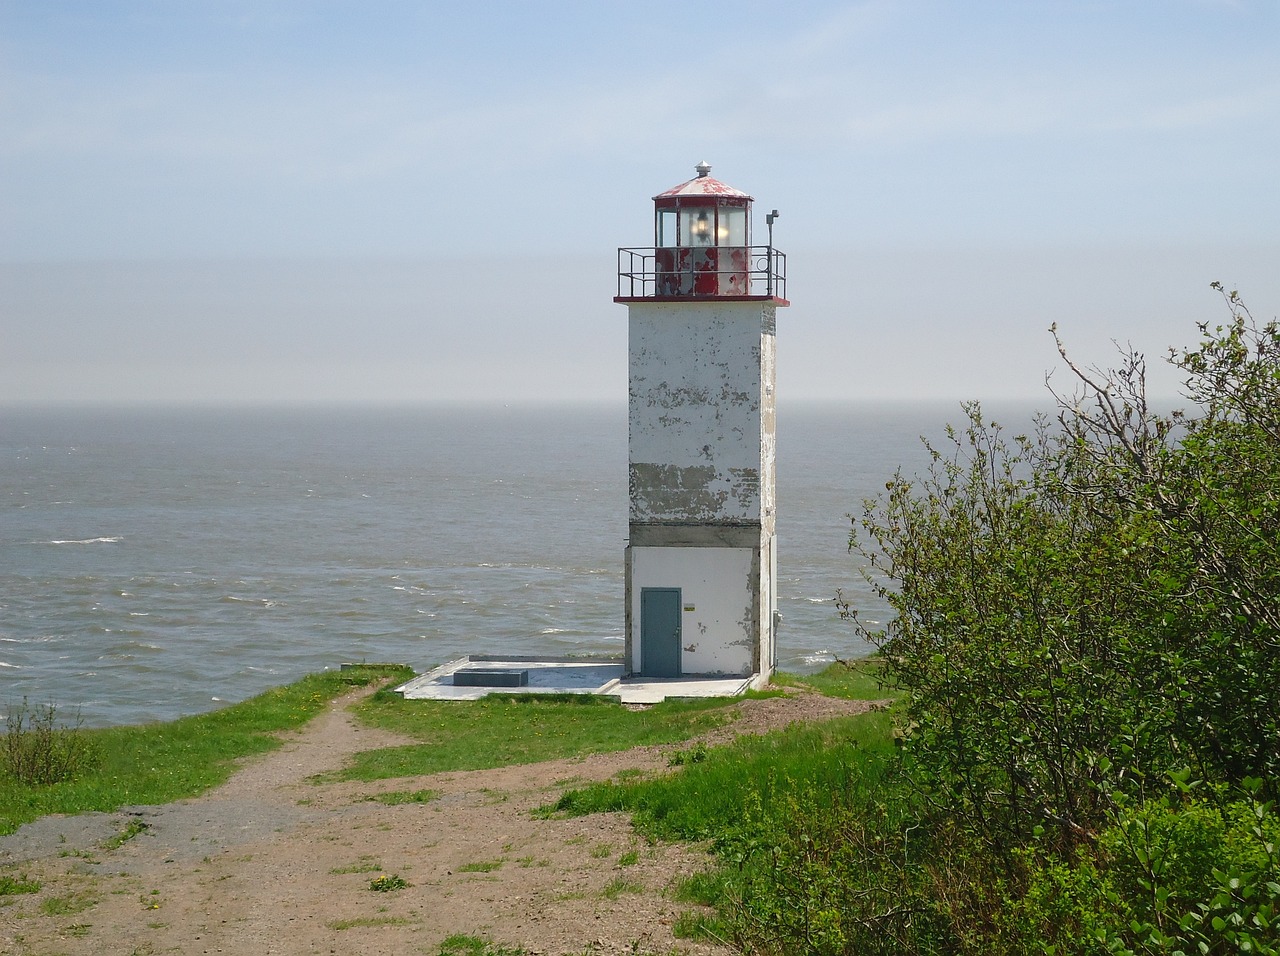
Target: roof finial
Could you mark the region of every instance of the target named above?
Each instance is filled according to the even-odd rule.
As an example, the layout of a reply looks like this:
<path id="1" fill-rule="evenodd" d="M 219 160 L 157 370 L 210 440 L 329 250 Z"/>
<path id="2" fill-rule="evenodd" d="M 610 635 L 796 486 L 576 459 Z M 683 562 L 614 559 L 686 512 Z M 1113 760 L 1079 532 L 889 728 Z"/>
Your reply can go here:
<path id="1" fill-rule="evenodd" d="M 705 177 L 709 175 L 712 166 L 704 160 L 698 164 L 695 168 L 699 178 Z"/>

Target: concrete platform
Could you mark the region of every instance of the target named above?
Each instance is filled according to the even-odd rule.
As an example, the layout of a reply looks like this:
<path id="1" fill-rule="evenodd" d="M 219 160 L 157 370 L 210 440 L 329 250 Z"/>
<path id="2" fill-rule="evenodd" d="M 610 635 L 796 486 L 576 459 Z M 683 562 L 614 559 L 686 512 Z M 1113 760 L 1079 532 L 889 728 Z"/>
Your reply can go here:
<path id="1" fill-rule="evenodd" d="M 478 654 L 465 656 L 438 667 L 394 689 L 407 699 L 458 700 L 475 700 L 492 693 L 591 694 L 612 697 L 625 704 L 654 704 L 666 699 L 724 697 L 739 696 L 752 686 L 757 677 L 690 677 L 659 680 L 623 677 L 624 667 L 622 659 L 582 658 L 535 658 Z M 486 669 L 501 671 L 521 670 L 528 672 L 528 685 L 517 687 L 467 686 L 454 683 L 454 674 L 460 670 L 471 672 Z"/>

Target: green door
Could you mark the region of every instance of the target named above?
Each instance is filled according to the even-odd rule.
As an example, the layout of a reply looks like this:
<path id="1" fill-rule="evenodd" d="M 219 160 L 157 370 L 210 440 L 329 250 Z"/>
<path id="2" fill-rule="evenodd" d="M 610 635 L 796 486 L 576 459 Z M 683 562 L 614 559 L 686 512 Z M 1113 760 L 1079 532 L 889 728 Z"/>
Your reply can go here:
<path id="1" fill-rule="evenodd" d="M 641 676 L 652 678 L 672 678 L 681 676 L 680 662 L 681 646 L 681 590 L 673 588 L 643 588 L 641 592 Z"/>

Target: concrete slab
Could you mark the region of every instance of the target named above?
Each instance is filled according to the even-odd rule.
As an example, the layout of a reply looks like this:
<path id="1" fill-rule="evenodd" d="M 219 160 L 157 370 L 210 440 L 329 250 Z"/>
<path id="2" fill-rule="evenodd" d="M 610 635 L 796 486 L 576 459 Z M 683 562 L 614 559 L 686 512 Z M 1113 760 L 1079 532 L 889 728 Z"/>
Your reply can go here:
<path id="1" fill-rule="evenodd" d="M 653 704 L 669 698 L 726 697 L 740 695 L 752 686 L 755 676 L 744 678 L 693 677 L 656 680 L 623 677 L 624 665 L 622 659 L 586 658 L 537 658 L 479 654 L 465 656 L 438 667 L 394 689 L 408 699 L 457 700 L 475 700 L 492 693 L 592 694 L 613 697 L 627 704 Z M 487 669 L 498 671 L 525 670 L 528 674 L 528 685 L 518 687 L 466 686 L 454 683 L 454 676 L 460 669 L 471 673 Z"/>
<path id="2" fill-rule="evenodd" d="M 639 678 L 619 680 L 616 685 L 605 692 L 610 696 L 615 697 L 625 704 L 655 704 L 667 699 L 689 699 L 739 696 L 747 691 L 752 683 L 752 678 L 691 678 L 644 680 Z"/>

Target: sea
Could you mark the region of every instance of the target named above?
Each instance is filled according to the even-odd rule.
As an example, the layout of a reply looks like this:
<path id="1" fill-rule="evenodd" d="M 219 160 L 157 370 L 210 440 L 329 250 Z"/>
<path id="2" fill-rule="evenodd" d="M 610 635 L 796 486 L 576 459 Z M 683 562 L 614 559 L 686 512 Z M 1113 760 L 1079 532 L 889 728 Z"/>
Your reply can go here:
<path id="1" fill-rule="evenodd" d="M 465 654 L 620 655 L 623 647 L 623 557 L 627 534 L 627 412 L 619 406 L 449 406 L 406 408 L 0 408 L 0 707 L 54 704 L 60 716 L 91 727 L 159 721 L 210 710 L 345 662 L 400 662 L 422 671 Z M 941 440 L 945 424 L 963 419 L 959 403 L 904 402 L 780 407 L 777 422 L 781 669 L 802 673 L 873 651 L 839 615 L 835 598 L 842 593 L 873 628 L 891 613 L 866 582 L 848 548 L 850 520 L 899 468 L 915 474 L 928 462 L 920 436 Z"/>

